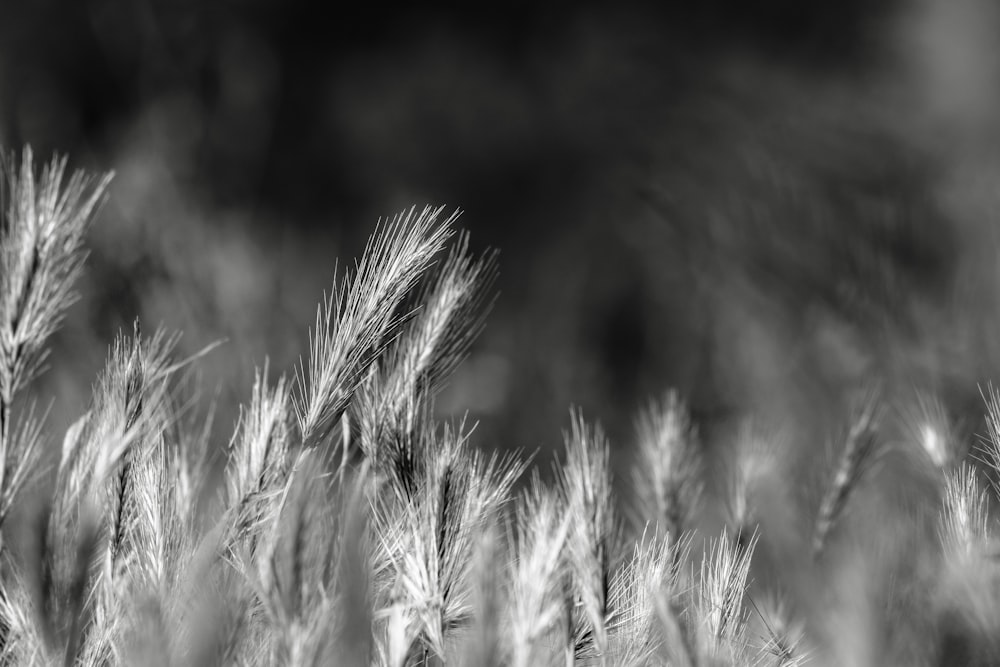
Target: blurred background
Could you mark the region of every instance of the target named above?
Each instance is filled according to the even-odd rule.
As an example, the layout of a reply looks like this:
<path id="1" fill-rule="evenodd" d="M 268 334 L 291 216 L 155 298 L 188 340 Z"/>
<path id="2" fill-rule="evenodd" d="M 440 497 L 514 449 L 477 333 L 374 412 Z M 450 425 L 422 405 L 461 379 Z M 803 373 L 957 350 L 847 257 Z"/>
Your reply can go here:
<path id="1" fill-rule="evenodd" d="M 206 395 L 219 401 L 218 439 L 224 444 L 257 363 L 288 371 L 303 353 L 317 302 L 341 269 L 359 255 L 378 218 L 428 203 L 460 207 L 475 250 L 500 249 L 499 299 L 472 354 L 437 401 L 439 412 L 478 419 L 477 441 L 484 446 L 546 451 L 559 446 L 571 404 L 604 423 L 627 465 L 634 410 L 672 386 L 686 396 L 707 446 L 726 439 L 746 416 L 781 426 L 809 459 L 843 421 L 846 397 L 860 384 L 877 378 L 903 406 L 919 391 L 940 395 L 950 414 L 982 433 L 980 387 L 999 370 L 996 182 L 1000 152 L 1000 12 L 992 0 L 853 0 L 817 3 L 777 0 L 640 3 L 509 4 L 464 7 L 364 5 L 330 16 L 331 5 L 298 1 L 39 0 L 5 5 L 0 23 L 0 145 L 69 154 L 72 166 L 117 172 L 111 195 L 91 234 L 92 255 L 80 302 L 70 313 L 39 391 L 54 400 L 53 419 L 63 427 L 82 411 L 114 334 L 134 319 L 182 332 L 185 352 L 225 339 L 201 364 Z"/>

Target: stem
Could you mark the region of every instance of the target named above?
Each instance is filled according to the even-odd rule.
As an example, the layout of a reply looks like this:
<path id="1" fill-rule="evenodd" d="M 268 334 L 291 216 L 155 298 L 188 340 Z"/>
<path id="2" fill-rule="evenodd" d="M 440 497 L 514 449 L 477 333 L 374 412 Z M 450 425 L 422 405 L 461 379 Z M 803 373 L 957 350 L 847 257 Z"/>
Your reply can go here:
<path id="1" fill-rule="evenodd" d="M 0 499 L 2 499 L 6 488 L 6 468 L 8 453 L 10 447 L 11 411 L 12 397 L 4 396 L 0 398 Z M 2 543 L 0 543 L 0 548 L 2 548 Z"/>

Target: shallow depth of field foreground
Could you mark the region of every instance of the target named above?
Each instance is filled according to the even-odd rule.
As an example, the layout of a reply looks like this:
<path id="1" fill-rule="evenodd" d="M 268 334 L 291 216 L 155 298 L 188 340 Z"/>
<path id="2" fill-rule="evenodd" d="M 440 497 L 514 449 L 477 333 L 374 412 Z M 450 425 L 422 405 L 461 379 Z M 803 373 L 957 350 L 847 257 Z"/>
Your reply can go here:
<path id="1" fill-rule="evenodd" d="M 829 437 L 829 456 L 790 466 L 797 443 L 782 427 L 748 415 L 725 443 L 708 452 L 683 397 L 667 388 L 636 408 L 634 439 L 611 447 L 597 418 L 566 405 L 564 447 L 552 465 L 532 451 L 497 455 L 477 447 L 474 423 L 438 417 L 433 401 L 488 320 L 499 257 L 473 254 L 457 210 L 416 207 L 375 225 L 362 258 L 342 258 L 337 281 L 320 301 L 299 366 L 257 368 L 229 442 L 216 442 L 210 395 L 200 389 L 198 367 L 214 348 L 186 358 L 176 351 L 179 334 L 138 321 L 109 344 L 106 367 L 93 382 L 89 408 L 64 432 L 52 432 L 37 380 L 46 370 L 47 344 L 64 319 L 74 317 L 74 283 L 85 268 L 88 228 L 99 223 L 111 176 L 71 173 L 64 158 L 43 163 L 27 149 L 4 158 L 0 254 L 0 652 L 8 665 L 669 665 L 679 667 L 1000 664 L 1000 589 L 994 512 L 1000 490 L 1000 397 L 988 385 L 980 389 L 988 433 L 971 433 L 953 420 L 936 395 L 905 393 L 875 377 L 853 391 Z M 626 479 L 615 456 L 634 461 Z"/>

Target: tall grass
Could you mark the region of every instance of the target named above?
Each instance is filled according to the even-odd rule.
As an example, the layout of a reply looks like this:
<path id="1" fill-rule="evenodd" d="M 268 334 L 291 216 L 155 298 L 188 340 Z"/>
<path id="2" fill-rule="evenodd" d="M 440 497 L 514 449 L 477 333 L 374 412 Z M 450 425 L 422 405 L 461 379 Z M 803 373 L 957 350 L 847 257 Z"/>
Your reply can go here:
<path id="1" fill-rule="evenodd" d="M 885 457 L 883 397 L 868 396 L 850 421 L 840 460 L 823 474 L 819 505 L 790 508 L 805 528 L 795 553 L 757 553 L 771 543 L 753 493 L 762 480 L 783 485 L 792 499 L 802 481 L 758 474 L 790 451 L 788 440 L 745 429 L 731 449 L 709 457 L 683 401 L 674 391 L 649 404 L 637 419 L 633 494 L 614 482 L 611 446 L 602 428 L 575 410 L 550 482 L 526 456 L 483 453 L 472 444 L 469 425 L 434 418 L 434 394 L 465 354 L 491 302 L 496 255 L 474 256 L 444 208 L 412 209 L 378 226 L 362 257 L 321 302 L 302 364 L 281 375 L 260 367 L 227 448 L 212 442 L 192 419 L 186 372 L 198 359 L 176 360 L 176 335 L 133 331 L 116 337 L 88 408 L 58 441 L 32 400 L 31 382 L 44 367 L 47 341 L 73 302 L 72 287 L 85 262 L 84 235 L 105 195 L 110 176 L 65 175 L 66 160 L 57 158 L 39 171 L 29 150 L 5 159 L 0 263 L 0 660 L 9 665 L 447 665 L 669 665 L 674 666 L 842 664 L 848 655 L 858 664 L 951 664 L 952 656 L 980 665 L 1000 659 L 996 524 L 989 507 L 1000 472 L 1000 397 L 987 394 L 989 437 L 972 458 L 931 438 L 944 419 L 941 409 L 922 411 L 936 420 L 912 428 L 914 459 L 931 469 L 938 496 L 924 509 L 935 529 L 922 535 L 918 518 L 900 528 L 914 540 L 925 567 L 894 569 L 893 556 L 851 528 Z M 918 651 L 900 652 L 880 632 L 848 631 L 866 617 L 887 633 L 922 633 Z M 215 451 L 226 454 L 221 480 L 210 474 Z M 860 586 L 843 589 L 861 561 Z M 894 595 L 922 601 L 908 606 L 887 600 Z"/>

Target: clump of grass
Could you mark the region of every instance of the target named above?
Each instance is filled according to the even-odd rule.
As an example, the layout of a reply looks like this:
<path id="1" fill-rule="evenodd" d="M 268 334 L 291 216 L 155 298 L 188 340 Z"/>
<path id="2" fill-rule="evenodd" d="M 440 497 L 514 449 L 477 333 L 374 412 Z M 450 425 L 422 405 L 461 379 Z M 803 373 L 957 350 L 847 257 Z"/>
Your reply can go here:
<path id="1" fill-rule="evenodd" d="M 518 667 L 551 662 L 556 658 L 553 638 L 564 618 L 563 554 L 570 531 L 571 516 L 555 491 L 544 486 L 536 475 L 529 489 L 518 500 L 508 539 L 511 549 L 506 626 L 510 649 L 509 664 Z"/>
<path id="2" fill-rule="evenodd" d="M 701 624 L 696 628 L 700 653 L 709 657 L 712 661 L 739 664 L 750 650 L 747 634 L 747 624 L 748 612 L 743 603 L 747 588 L 751 559 L 757 539 L 755 534 L 748 542 L 741 544 L 731 542 L 729 537 L 724 533 L 714 541 L 703 562 L 695 604 Z"/>
<path id="3" fill-rule="evenodd" d="M 456 631 L 470 624 L 474 592 L 472 575 L 476 544 L 483 531 L 495 519 L 509 498 L 513 483 L 521 471 L 522 465 L 508 458 L 487 457 L 467 449 L 467 435 L 446 425 L 438 436 L 427 431 L 416 444 L 423 453 L 417 477 L 412 486 L 401 485 L 386 492 L 388 497 L 378 502 L 376 518 L 383 553 L 378 560 L 385 563 L 385 576 L 378 582 L 384 606 L 398 612 L 389 619 L 404 639 L 389 647 L 393 664 L 404 664 L 413 649 L 423 655 L 443 659 L 449 655 L 449 643 Z"/>
<path id="4" fill-rule="evenodd" d="M 757 614 L 764 629 L 763 640 L 763 651 L 771 659 L 767 660 L 776 667 L 798 667 L 809 662 L 811 654 L 803 647 L 804 625 L 792 616 L 784 599 L 777 595 L 772 595 L 761 606 L 751 602 L 754 610 Z"/>
<path id="5" fill-rule="evenodd" d="M 298 397 L 295 403 L 299 429 L 304 442 L 310 445 L 319 444 L 343 413 L 370 366 L 377 360 L 405 318 L 398 314 L 398 308 L 450 235 L 452 218 L 438 225 L 443 208 L 428 208 L 418 213 L 413 209 L 385 224 L 372 238 L 353 276 L 334 288 L 318 311 L 311 339 L 309 359 L 297 372 Z"/>
<path id="6" fill-rule="evenodd" d="M 754 496 L 758 486 L 774 478 L 777 471 L 782 447 L 782 437 L 776 433 L 765 433 L 757 426 L 749 422 L 741 424 L 732 452 L 727 452 L 725 476 L 727 484 L 723 501 L 726 521 L 739 547 L 754 534 L 760 519 Z"/>
<path id="7" fill-rule="evenodd" d="M 917 393 L 915 405 L 904 415 L 905 423 L 911 439 L 917 443 L 924 458 L 933 468 L 942 471 L 949 471 L 967 455 L 967 447 L 960 437 L 960 426 L 948 414 L 939 397 L 925 393 Z"/>
<path id="8" fill-rule="evenodd" d="M 832 478 L 823 495 L 816 520 L 812 542 L 813 556 L 818 558 L 827 544 L 830 533 L 842 516 L 850 498 L 878 460 L 883 450 L 877 431 L 880 409 L 879 396 L 874 392 L 869 392 L 864 398 L 858 411 L 850 426 L 844 447 Z"/>
<path id="9" fill-rule="evenodd" d="M 781 474 L 774 437 L 745 428 L 729 457 L 714 465 L 679 394 L 669 391 L 639 414 L 632 497 L 618 501 L 610 444 L 602 428 L 573 411 L 554 479 L 547 482 L 526 456 L 489 454 L 476 448 L 465 420 L 441 421 L 434 416 L 434 395 L 467 352 L 491 302 L 497 255 L 474 256 L 444 208 L 412 209 L 378 226 L 355 269 L 340 278 L 318 311 L 306 360 L 284 373 L 259 368 L 227 447 L 211 441 L 193 413 L 183 372 L 198 359 L 175 360 L 177 337 L 162 331 L 144 335 L 139 326 L 115 339 L 87 409 L 62 438 L 51 475 L 45 475 L 46 446 L 58 440 L 32 402 L 31 381 L 44 366 L 46 344 L 72 301 L 72 285 L 84 262 L 83 236 L 108 186 L 108 177 L 63 176 L 67 162 L 58 158 L 38 173 L 28 150 L 16 168 L 8 157 L 0 240 L 0 537 L 0 663 L 15 665 L 324 665 L 664 665 L 672 667 L 833 664 L 843 656 L 868 656 L 873 664 L 913 664 L 870 634 L 830 638 L 818 624 L 862 609 L 891 630 L 922 629 L 922 644 L 942 659 L 957 645 L 973 663 L 990 664 L 999 653 L 992 638 L 1000 628 L 995 526 L 981 472 L 949 429 L 947 448 L 932 437 L 949 428 L 943 408 L 922 402 L 914 433 L 937 470 L 931 567 L 884 585 L 867 571 L 857 573 L 858 604 L 825 593 L 824 581 L 755 581 L 755 549 L 769 527 L 752 495 L 763 483 L 785 487 L 771 498 L 792 498 L 798 480 Z M 871 555 L 863 549 L 827 550 L 884 447 L 878 432 L 882 401 L 869 397 L 851 423 L 842 454 L 802 543 L 801 560 L 841 557 L 845 569 Z M 1000 398 L 987 396 L 989 435 L 982 456 L 995 481 L 1000 465 Z M 921 618 L 901 618 L 875 604 L 901 583 L 925 588 L 928 604 L 891 607 Z M 702 497 L 720 475 L 725 528 L 706 539 Z M 221 481 L 212 483 L 210 456 L 225 449 Z M 8 543 L 14 513 L 24 517 L 16 550 Z M 30 504 L 25 489 L 45 479 L 36 502 Z M 817 578 L 844 573 L 831 566 L 813 573 Z M 790 507 L 788 514 L 800 518 L 810 512 Z M 630 531 L 621 507 L 632 508 Z"/>
<path id="10" fill-rule="evenodd" d="M 574 413 L 571 430 L 566 436 L 566 458 L 559 477 L 568 512 L 573 518 L 567 542 L 566 559 L 567 574 L 565 583 L 566 635 L 565 650 L 568 662 L 590 656 L 605 656 L 608 651 L 607 623 L 609 614 L 612 577 L 619 561 L 620 537 L 612 490 L 609 445 L 600 426 L 588 426 L 580 413 Z"/>
<path id="11" fill-rule="evenodd" d="M 111 175 L 93 178 L 78 170 L 65 179 L 67 158 L 56 158 L 36 174 L 32 150 L 26 148 L 18 168 L 15 155 L 0 156 L 0 168 L 4 173 L 0 183 L 0 382 L 0 528 L 8 516 L 15 500 L 30 478 L 41 444 L 40 425 L 32 409 L 18 417 L 14 412 L 15 400 L 43 367 L 47 352 L 46 343 L 76 298 L 73 288 L 85 261 L 84 239 L 94 213 L 106 192 Z"/>
<path id="12" fill-rule="evenodd" d="M 645 536 L 634 546 L 632 554 L 616 572 L 611 588 L 611 607 L 613 611 L 608 622 L 611 664 L 624 665 L 638 665 L 651 664 L 668 641 L 657 617 L 657 607 L 661 600 L 677 594 L 681 576 L 675 564 L 686 557 L 687 542 L 674 540 L 665 535 L 650 534 Z"/>
<path id="13" fill-rule="evenodd" d="M 649 521 L 661 526 L 664 534 L 676 542 L 686 533 L 694 528 L 694 521 L 704 487 L 697 429 L 692 423 L 686 407 L 676 391 L 670 391 L 658 402 L 651 402 L 640 414 L 637 420 L 638 454 L 633 470 L 633 481 L 638 501 L 637 515 L 640 523 Z"/>

